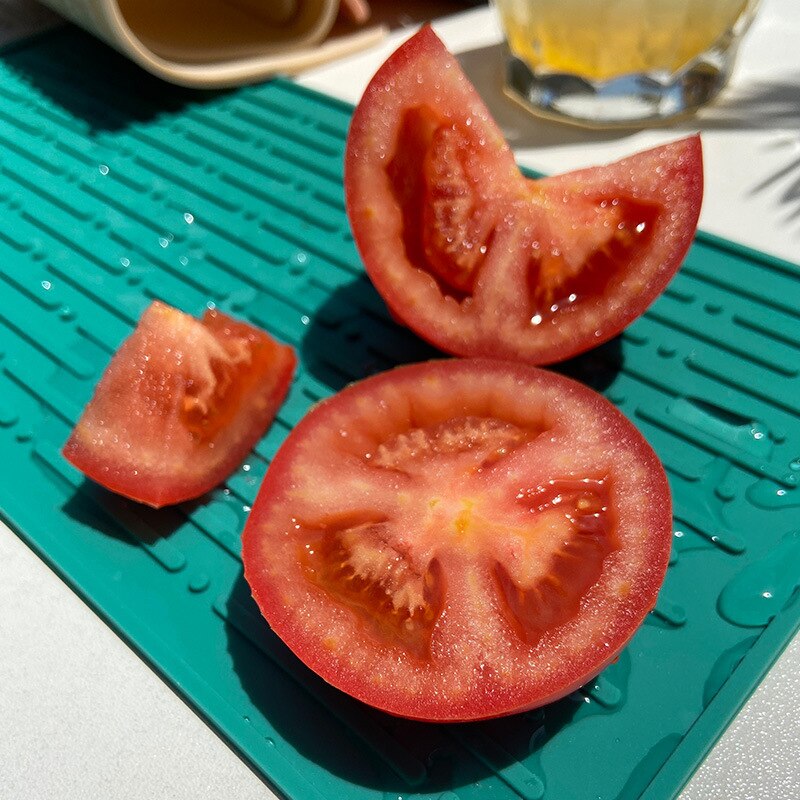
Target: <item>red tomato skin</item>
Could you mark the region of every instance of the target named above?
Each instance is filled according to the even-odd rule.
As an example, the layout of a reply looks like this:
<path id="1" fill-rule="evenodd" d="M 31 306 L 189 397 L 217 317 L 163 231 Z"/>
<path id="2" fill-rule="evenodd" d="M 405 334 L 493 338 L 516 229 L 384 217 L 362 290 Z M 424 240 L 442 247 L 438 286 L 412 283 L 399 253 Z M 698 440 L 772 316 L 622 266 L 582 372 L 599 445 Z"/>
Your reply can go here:
<path id="1" fill-rule="evenodd" d="M 297 360 L 293 349 L 274 340 L 268 333 L 216 311 L 207 312 L 202 322 L 155 300 L 143 314 L 136 329 L 120 346 L 98 382 L 95 391 L 62 451 L 65 458 L 89 478 L 115 493 L 154 508 L 172 505 L 201 496 L 230 475 L 269 426 L 289 390 Z M 253 365 L 240 380 L 247 387 L 224 427 L 207 441 L 199 440 L 181 423 L 176 411 L 183 397 L 184 379 L 179 373 L 181 363 L 193 360 L 192 338 L 198 333 L 206 337 L 210 331 L 216 343 L 231 335 L 249 341 L 254 349 Z M 157 364 L 168 353 L 178 358 L 166 363 L 165 371 L 159 372 Z M 163 404 L 171 406 L 165 415 Z M 157 365 L 148 375 L 151 363 Z"/>
<path id="2" fill-rule="evenodd" d="M 610 340 L 648 308 L 675 275 L 692 241 L 700 212 L 703 190 L 703 163 L 699 134 L 631 156 L 615 163 L 527 182 L 519 176 L 512 153 L 499 130 L 451 54 L 427 25 L 397 49 L 376 72 L 354 113 L 345 154 L 345 192 L 347 209 L 355 241 L 369 277 L 395 319 L 408 326 L 424 340 L 446 352 L 459 356 L 509 359 L 542 365 L 562 361 Z M 461 314 L 432 308 L 423 291 L 415 295 L 409 288 L 419 270 L 406 259 L 399 240 L 391 255 L 386 243 L 388 195 L 377 172 L 389 161 L 403 106 L 397 107 L 396 96 L 417 103 L 448 101 L 446 88 L 426 86 L 429 92 L 413 88 L 417 80 L 427 80 L 430 73 L 443 76 L 441 86 L 455 85 L 464 95 L 462 104 L 483 141 L 475 147 L 493 189 L 477 188 L 485 197 L 520 194 L 520 180 L 556 197 L 564 189 L 630 193 L 635 200 L 641 193 L 637 182 L 657 184 L 646 200 L 656 199 L 665 205 L 650 249 L 630 263 L 630 276 L 642 275 L 641 287 L 616 304 L 604 294 L 585 303 L 587 308 L 573 311 L 592 319 L 581 330 L 558 335 L 558 319 L 550 332 L 541 327 L 535 337 L 499 336 L 490 324 L 479 323 L 480 332 L 466 331 Z M 501 321 L 512 313 L 500 299 L 492 313 Z M 528 237 L 520 234 L 510 247 L 528 247 Z M 448 106 L 445 116 L 453 121 L 456 111 Z M 526 292 L 523 279 L 519 281 L 518 293 Z M 512 200 L 507 217 L 516 214 Z M 677 219 L 670 218 L 677 208 Z"/>
<path id="3" fill-rule="evenodd" d="M 401 366 L 350 385 L 337 394 L 318 403 L 297 425 L 276 454 L 266 474 L 242 536 L 244 572 L 254 599 L 273 630 L 303 663 L 335 687 L 368 704 L 397 717 L 436 723 L 467 722 L 503 717 L 537 708 L 564 697 L 584 685 L 617 659 L 654 606 L 668 566 L 672 537 L 672 504 L 669 484 L 661 462 L 646 440 L 628 421 L 621 412 L 600 394 L 567 377 L 517 362 L 478 358 L 474 359 L 453 359 Z M 301 451 L 304 438 L 324 418 L 337 416 L 344 402 L 349 402 L 366 386 L 375 389 L 383 384 L 391 386 L 395 376 L 426 378 L 432 368 L 436 369 L 503 370 L 526 379 L 538 375 L 538 379 L 560 385 L 585 402 L 588 408 L 606 415 L 633 445 L 652 477 L 650 500 L 648 511 L 650 553 L 636 595 L 630 598 L 624 630 L 616 629 L 596 643 L 590 662 L 565 662 L 556 682 L 537 686 L 503 687 L 503 696 L 497 696 L 496 687 L 486 687 L 456 709 L 433 693 L 412 697 L 405 693 L 401 677 L 397 684 L 378 688 L 369 684 L 368 675 L 355 675 L 343 669 L 324 647 L 307 641 L 291 605 L 282 601 L 271 584 L 264 579 L 260 565 L 263 559 L 259 528 L 283 492 L 297 489 L 292 476 L 292 463 Z"/>

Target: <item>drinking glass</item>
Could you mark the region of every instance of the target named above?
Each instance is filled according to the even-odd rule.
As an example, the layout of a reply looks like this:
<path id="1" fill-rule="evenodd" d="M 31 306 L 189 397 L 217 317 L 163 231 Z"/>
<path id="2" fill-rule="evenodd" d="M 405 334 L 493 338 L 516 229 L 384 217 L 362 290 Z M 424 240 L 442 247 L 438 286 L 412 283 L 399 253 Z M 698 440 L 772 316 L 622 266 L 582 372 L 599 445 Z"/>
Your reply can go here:
<path id="1" fill-rule="evenodd" d="M 729 78 L 739 42 L 753 18 L 759 0 L 494 0 L 507 40 L 506 86 L 509 94 L 535 112 L 553 118 L 590 126 L 605 127 L 653 124 L 691 113 L 714 98 Z"/>

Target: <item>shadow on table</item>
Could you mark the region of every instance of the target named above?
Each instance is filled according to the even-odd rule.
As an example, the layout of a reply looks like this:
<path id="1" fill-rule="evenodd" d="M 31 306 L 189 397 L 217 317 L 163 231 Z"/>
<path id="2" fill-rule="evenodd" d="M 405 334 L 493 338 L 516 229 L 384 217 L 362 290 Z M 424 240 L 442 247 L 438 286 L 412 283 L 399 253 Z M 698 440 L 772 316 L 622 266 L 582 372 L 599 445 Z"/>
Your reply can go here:
<path id="1" fill-rule="evenodd" d="M 574 379 L 600 392 L 607 390 L 614 381 L 623 366 L 622 336 L 618 335 L 605 343 L 586 352 L 582 353 L 567 360 L 550 366 L 552 370 Z"/>
<path id="2" fill-rule="evenodd" d="M 159 540 L 169 538 L 187 519 L 176 507 L 156 509 L 128 499 L 109 490 L 88 479 L 84 480 L 63 506 L 64 513 L 76 522 L 90 527 L 104 535 L 132 545 L 155 545 Z"/>
<path id="3" fill-rule="evenodd" d="M 582 697 L 571 696 L 539 710 L 485 722 L 440 725 L 396 718 L 365 705 L 325 683 L 294 656 L 261 617 L 241 574 L 228 598 L 226 632 L 234 669 L 255 710 L 284 742 L 275 742 L 348 782 L 387 792 L 443 792 L 479 782 L 516 762 L 524 762 L 515 773 L 515 780 L 540 782 L 537 763 L 539 750 L 569 722 L 584 703 Z M 330 786 L 316 785 L 317 791 L 325 795 Z"/>
<path id="4" fill-rule="evenodd" d="M 11 71 L 54 106 L 56 111 L 84 121 L 92 132 L 119 131 L 132 124 L 148 122 L 160 115 L 178 112 L 187 105 L 208 101 L 222 93 L 188 89 L 172 85 L 152 75 L 94 37 L 74 26 L 68 25 L 42 35 L 34 40 L 13 48 L 0 57 L 1 68 Z M 30 100 L 40 101 L 33 93 Z"/>
<path id="5" fill-rule="evenodd" d="M 349 383 L 397 365 L 443 358 L 445 354 L 424 342 L 407 328 L 393 321 L 383 301 L 366 275 L 362 274 L 351 281 L 332 290 L 312 318 L 302 342 L 303 366 L 318 380 L 337 392 Z"/>
<path id="6" fill-rule="evenodd" d="M 406 327 L 393 321 L 374 287 L 364 274 L 333 290 L 311 320 L 302 343 L 303 365 L 314 377 L 335 392 L 349 383 L 397 365 L 444 358 L 449 356 L 424 342 Z M 574 378 L 601 392 L 608 388 L 622 367 L 623 360 L 620 336 L 602 345 L 562 363 L 552 366 L 553 370 Z"/>

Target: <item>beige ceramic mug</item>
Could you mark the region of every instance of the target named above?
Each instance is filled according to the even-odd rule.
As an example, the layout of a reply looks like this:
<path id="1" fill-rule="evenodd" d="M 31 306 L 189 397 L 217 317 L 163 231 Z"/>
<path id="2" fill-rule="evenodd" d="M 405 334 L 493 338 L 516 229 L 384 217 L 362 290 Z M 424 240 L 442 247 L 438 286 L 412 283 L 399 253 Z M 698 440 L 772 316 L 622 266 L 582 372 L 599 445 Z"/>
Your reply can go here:
<path id="1" fill-rule="evenodd" d="M 198 87 L 234 86 L 262 79 L 278 73 L 293 73 L 368 46 L 381 38 L 386 33 L 381 27 L 373 27 L 329 38 L 339 7 L 339 0 L 171 0 L 170 4 L 155 0 L 42 0 L 51 8 L 100 38 L 149 71 L 173 83 Z"/>

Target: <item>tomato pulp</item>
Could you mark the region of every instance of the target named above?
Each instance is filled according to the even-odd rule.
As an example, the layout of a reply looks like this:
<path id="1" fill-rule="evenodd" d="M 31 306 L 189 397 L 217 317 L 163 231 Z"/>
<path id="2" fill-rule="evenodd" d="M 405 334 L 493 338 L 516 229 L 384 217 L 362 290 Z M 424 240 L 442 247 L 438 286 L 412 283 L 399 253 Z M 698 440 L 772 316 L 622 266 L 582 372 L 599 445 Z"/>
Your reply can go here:
<path id="1" fill-rule="evenodd" d="M 501 357 L 541 364 L 562 360 L 606 341 L 646 310 L 677 270 L 694 236 L 702 198 L 702 156 L 697 135 L 603 166 L 537 180 L 523 177 L 503 136 L 455 60 L 428 26 L 398 48 L 374 76 L 355 112 L 348 137 L 345 160 L 346 205 L 354 237 L 369 276 L 396 318 L 442 350 L 459 355 Z"/>
<path id="2" fill-rule="evenodd" d="M 555 700 L 582 685 L 618 655 L 652 606 L 665 573 L 671 542 L 671 508 L 668 484 L 659 460 L 632 424 L 602 396 L 568 378 L 519 363 L 477 359 L 456 359 L 401 367 L 359 382 L 315 406 L 291 433 L 270 466 L 243 534 L 244 573 L 266 620 L 291 649 L 326 681 L 365 702 L 399 716 L 434 721 L 483 719 L 525 710 Z"/>
<path id="3" fill-rule="evenodd" d="M 122 495 L 157 508 L 200 496 L 226 478 L 269 426 L 288 390 L 296 363 L 295 352 L 259 329 L 211 309 L 199 320 L 157 301 L 145 310 L 134 332 L 116 352 L 62 452 L 66 458 L 91 479 Z"/>

